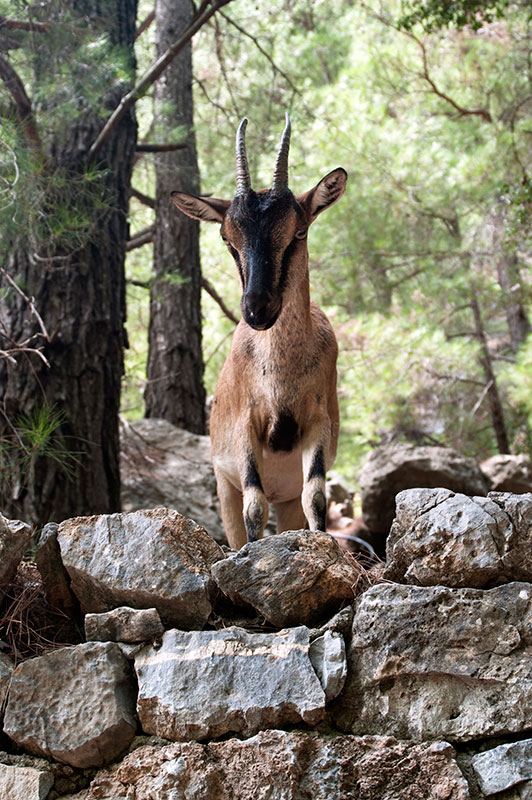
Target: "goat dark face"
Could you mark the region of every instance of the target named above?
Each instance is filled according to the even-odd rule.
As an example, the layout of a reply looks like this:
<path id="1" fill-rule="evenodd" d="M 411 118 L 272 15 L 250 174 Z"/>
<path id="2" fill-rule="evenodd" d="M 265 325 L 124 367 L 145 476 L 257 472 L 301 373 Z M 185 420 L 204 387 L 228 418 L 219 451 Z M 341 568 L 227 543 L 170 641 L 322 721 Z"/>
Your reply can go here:
<path id="1" fill-rule="evenodd" d="M 241 310 L 246 323 L 256 330 L 266 330 L 274 325 L 282 309 L 287 286 L 294 282 L 294 258 L 305 245 L 307 226 L 305 214 L 288 188 L 282 195 L 273 194 L 271 190 L 256 192 L 250 189 L 246 194 L 237 195 L 227 210 L 221 228 L 221 235 L 236 263 L 242 286 Z"/>

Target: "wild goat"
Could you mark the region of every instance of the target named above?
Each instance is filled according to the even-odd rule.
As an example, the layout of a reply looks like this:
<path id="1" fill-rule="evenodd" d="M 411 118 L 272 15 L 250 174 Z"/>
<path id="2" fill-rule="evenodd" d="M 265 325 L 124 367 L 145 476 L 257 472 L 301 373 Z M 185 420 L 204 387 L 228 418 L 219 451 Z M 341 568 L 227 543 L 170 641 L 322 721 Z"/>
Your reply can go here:
<path id="1" fill-rule="evenodd" d="M 268 502 L 274 503 L 278 532 L 303 528 L 307 519 L 310 529 L 325 531 L 325 474 L 336 454 L 339 420 L 336 386 L 337 341 L 329 321 L 317 305 L 310 301 L 307 235 L 310 224 L 343 194 L 348 174 L 341 168 L 334 169 L 309 191 L 295 197 L 288 187 L 288 156 L 290 140 L 290 121 L 287 115 L 271 188 L 255 192 L 251 187 L 245 144 L 246 119 L 241 120 L 236 139 L 236 172 L 237 192 L 232 201 L 172 192 L 172 199 L 178 208 L 193 219 L 221 223 L 221 235 L 235 261 L 242 286 L 241 308 L 243 317 L 235 330 L 231 349 L 218 380 L 210 421 L 213 460 L 224 527 L 231 547 L 236 549 L 261 537 L 268 517 Z"/>

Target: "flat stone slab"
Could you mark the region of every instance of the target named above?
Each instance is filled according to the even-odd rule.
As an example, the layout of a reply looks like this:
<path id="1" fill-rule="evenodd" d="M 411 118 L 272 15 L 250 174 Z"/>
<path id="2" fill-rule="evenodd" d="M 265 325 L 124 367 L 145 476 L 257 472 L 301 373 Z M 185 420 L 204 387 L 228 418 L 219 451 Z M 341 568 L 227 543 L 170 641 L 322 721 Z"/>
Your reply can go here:
<path id="1" fill-rule="evenodd" d="M 86 640 L 91 641 L 108 641 L 130 643 L 147 642 L 163 635 L 164 629 L 158 612 L 155 608 L 149 609 L 133 609 L 129 607 L 119 607 L 109 612 L 100 614 L 86 614 L 84 621 Z"/>
<path id="2" fill-rule="evenodd" d="M 243 628 L 230 627 L 219 631 L 185 632 L 174 630 L 166 631 L 160 648 L 146 647 L 134 658 L 139 687 L 137 708 L 143 731 L 177 741 L 215 738 L 231 732 L 250 736 L 263 729 L 304 722 L 315 726 L 325 715 L 325 695 L 309 657 L 310 645 L 309 630 L 301 627 L 270 634 L 247 633 Z"/>
<path id="3" fill-rule="evenodd" d="M 45 800 L 47 797 L 54 783 L 54 777 L 51 772 L 28 767 L 21 767 L 5 765 L 0 763 L 0 797 L 4 800 Z"/>
<path id="4" fill-rule="evenodd" d="M 384 579 L 423 586 L 440 585 L 480 588 L 514 580 L 532 581 L 532 494 L 518 495 L 503 493 L 491 493 L 486 497 L 470 497 L 444 489 L 409 489 L 398 494 L 396 500 L 396 515 L 387 544 L 387 562 Z"/>
<path id="5" fill-rule="evenodd" d="M 58 540 L 64 565 L 70 576 L 71 587 L 78 599 L 83 613 L 103 613 L 120 606 L 139 608 L 156 608 L 165 624 L 187 629 L 202 628 L 210 615 L 216 587 L 210 575 L 210 568 L 218 560 L 224 557 L 224 552 L 200 526 L 190 523 L 179 513 L 170 509 L 157 508 L 149 510 L 118 514 L 74 518 L 61 523 L 58 530 Z"/>
<path id="6" fill-rule="evenodd" d="M 532 727 L 532 638 L 530 634 L 532 618 L 532 584 L 515 582 L 488 590 L 406 586 L 397 584 L 383 584 L 372 587 L 359 598 L 355 613 L 352 639 L 348 652 L 348 675 L 342 695 L 332 703 L 333 720 L 341 730 L 357 734 L 380 733 L 420 741 L 439 738 L 460 741 L 497 736 L 524 731 Z"/>
<path id="7" fill-rule="evenodd" d="M 241 550 L 214 564 L 212 574 L 220 589 L 237 604 L 247 603 L 252 606 L 270 622 L 279 627 L 301 624 L 308 625 L 333 614 L 343 602 L 353 603 L 356 586 L 360 578 L 361 570 L 356 561 L 345 554 L 331 535 L 325 533 L 305 531 L 290 531 L 246 544 Z"/>
<path id="8" fill-rule="evenodd" d="M 342 800 L 469 800 L 468 786 L 456 763 L 453 748 L 445 742 L 415 744 L 384 737 L 325 736 L 312 733 L 269 730 L 243 741 L 234 739 L 213 743 L 177 743 L 158 748 L 149 746 L 136 750 L 111 769 L 97 774 L 86 793 L 70 797 L 70 800 L 156 800 L 176 800 L 181 797 L 205 800 Z"/>
<path id="9" fill-rule="evenodd" d="M 22 749 L 35 755 L 40 755 L 77 767 L 100 766 L 122 754 L 128 747 L 136 732 L 134 681 L 130 666 L 117 644 L 92 642 L 65 648 L 23 662 L 13 671 L 4 721 L 4 732 Z"/>

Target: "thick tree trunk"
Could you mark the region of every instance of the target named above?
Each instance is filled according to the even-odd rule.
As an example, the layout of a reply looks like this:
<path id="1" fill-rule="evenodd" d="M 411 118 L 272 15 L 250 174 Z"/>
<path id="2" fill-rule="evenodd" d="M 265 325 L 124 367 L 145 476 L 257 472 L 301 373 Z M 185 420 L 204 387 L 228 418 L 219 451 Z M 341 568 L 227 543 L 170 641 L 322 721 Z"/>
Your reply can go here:
<path id="1" fill-rule="evenodd" d="M 159 79 L 155 87 L 156 129 L 163 140 L 168 141 L 168 132 L 180 128 L 186 148 L 156 155 L 156 230 L 154 240 L 154 280 L 151 288 L 148 368 L 147 372 L 148 382 L 145 395 L 147 417 L 161 417 L 178 426 L 197 433 L 205 433 L 205 398 L 201 338 L 201 273 L 199 257 L 199 224 L 179 213 L 171 201 L 169 192 L 176 190 L 198 193 L 199 181 L 193 123 L 191 47 L 189 43 L 178 55 Z M 191 11 L 189 0 L 156 0 L 157 55 L 162 54 L 189 22 Z"/>
<path id="2" fill-rule="evenodd" d="M 97 163 L 102 175 L 94 181 L 93 208 L 89 197 L 88 213 L 93 213 L 94 226 L 86 240 L 76 247 L 52 240 L 52 248 L 40 253 L 25 239 L 21 239 L 12 253 L 8 267 L 10 274 L 34 300 L 51 338 L 42 351 L 52 366 L 48 369 L 36 356 L 21 357 L 17 366 L 0 364 L 1 435 L 5 443 L 24 416 L 37 414 L 44 406 L 63 421 L 50 443 L 51 454 L 21 461 L 18 474 L 3 482 L 4 496 L 0 499 L 5 513 L 41 524 L 49 520 L 61 520 L 72 516 L 120 510 L 118 419 L 125 330 L 124 256 L 128 232 L 127 216 L 129 187 L 136 142 L 136 125 L 133 113 L 128 114 L 98 153 Z M 71 177 L 73 189 L 70 201 L 73 214 L 78 200 L 75 188 L 87 166 L 87 153 L 102 125 L 102 113 L 85 109 L 69 128 L 60 132 L 50 148 L 47 170 Z M 135 32 L 136 0 L 112 0 L 104 14 L 100 3 L 89 0 L 74 0 L 75 12 L 83 14 L 95 31 L 108 33 L 113 43 L 130 52 L 131 78 L 134 70 L 133 45 Z M 24 301 L 14 293 L 9 296 L 9 339 L 19 342 L 38 329 Z M 106 95 L 106 108 L 111 111 L 126 88 L 115 85 Z"/>

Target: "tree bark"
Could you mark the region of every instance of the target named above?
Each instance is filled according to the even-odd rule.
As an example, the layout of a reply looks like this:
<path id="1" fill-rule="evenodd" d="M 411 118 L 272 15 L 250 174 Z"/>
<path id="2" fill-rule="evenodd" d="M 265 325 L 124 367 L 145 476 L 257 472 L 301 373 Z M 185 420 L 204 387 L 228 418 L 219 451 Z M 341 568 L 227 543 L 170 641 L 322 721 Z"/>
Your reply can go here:
<path id="1" fill-rule="evenodd" d="M 199 224 L 176 211 L 169 194 L 174 189 L 198 194 L 199 181 L 193 121 L 191 45 L 187 43 L 155 85 L 156 129 L 167 139 L 167 131 L 179 127 L 183 134 L 184 149 L 156 155 L 156 224 L 154 240 L 154 278 L 150 294 L 149 352 L 147 374 L 148 380 L 145 396 L 147 417 L 161 417 L 178 426 L 196 433 L 205 433 L 205 391 L 203 385 L 203 370 L 201 332 L 201 271 L 199 255 Z M 157 56 L 161 55 L 186 27 L 190 20 L 191 6 L 188 0 L 156 0 Z"/>
<path id="2" fill-rule="evenodd" d="M 501 251 L 497 263 L 497 269 L 498 281 L 504 294 L 505 302 L 505 312 L 510 338 L 510 345 L 512 352 L 516 353 L 531 331 L 531 325 L 523 301 L 523 292 L 517 256 Z"/>
<path id="3" fill-rule="evenodd" d="M 11 476 L 10 491 L 0 498 L 4 513 L 40 524 L 79 515 L 120 511 L 118 415 L 125 335 L 125 296 L 124 261 L 128 230 L 127 216 L 129 188 L 136 143 L 136 121 L 132 110 L 123 119 L 98 153 L 97 165 L 101 171 L 94 183 L 94 228 L 77 248 L 52 238 L 49 247 L 39 252 L 39 244 L 22 235 L 11 251 L 8 266 L 10 275 L 33 297 L 51 339 L 43 342 L 43 353 L 51 365 L 49 369 L 35 356 L 22 357 L 16 367 L 5 362 L 0 365 L 0 435 L 6 443 L 23 416 L 36 415 L 44 406 L 63 421 L 51 442 L 52 452 L 26 462 L 18 475 Z M 69 128 L 59 132 L 47 148 L 46 170 L 71 178 L 73 188 L 84 174 L 89 150 L 101 127 L 101 110 L 85 107 Z M 135 34 L 136 0 L 114 0 L 103 7 L 97 0 L 72 0 L 73 11 L 83 15 L 97 35 L 106 34 L 124 53 L 128 53 L 131 82 L 134 77 L 133 45 Z M 35 320 L 21 296 L 8 294 L 7 337 L 19 342 L 38 330 Z M 104 96 L 107 111 L 115 107 L 126 87 L 115 84 Z M 54 213 L 53 198 L 48 198 L 51 207 L 43 206 L 42 214 Z M 74 188 L 70 200 L 74 214 L 77 200 Z M 107 200 L 102 211 L 102 196 Z"/>

